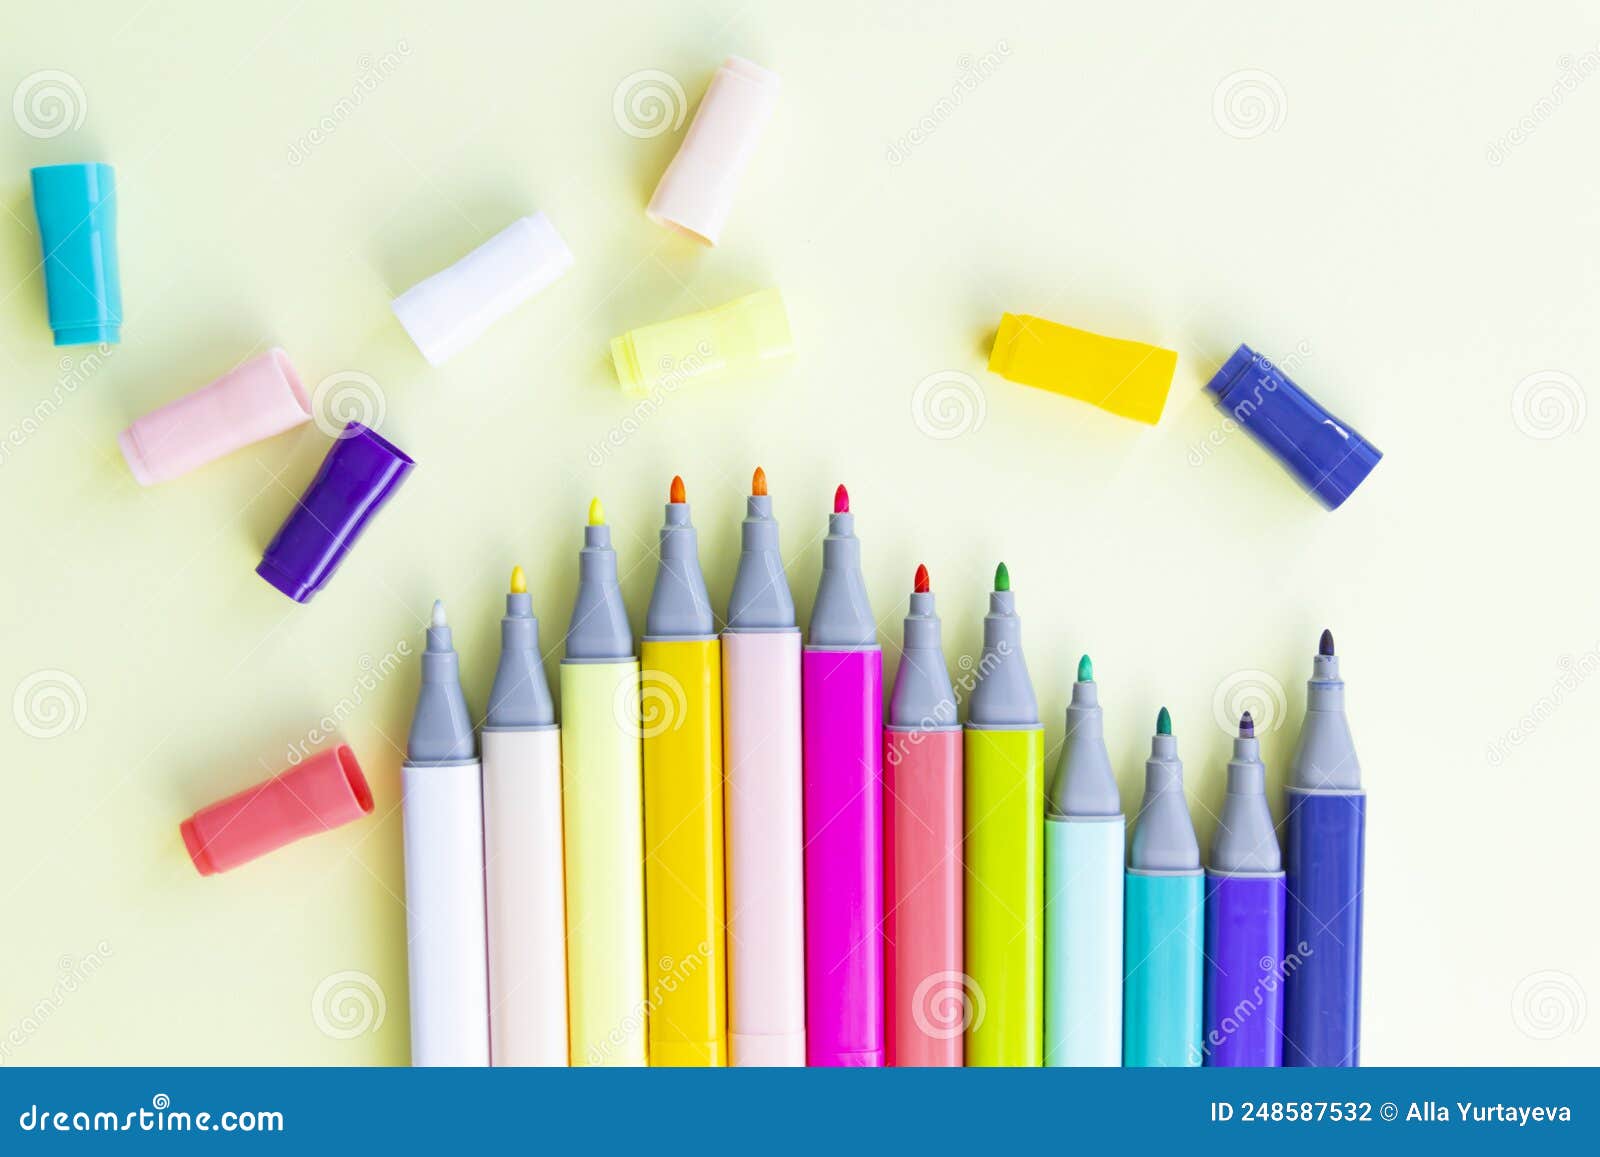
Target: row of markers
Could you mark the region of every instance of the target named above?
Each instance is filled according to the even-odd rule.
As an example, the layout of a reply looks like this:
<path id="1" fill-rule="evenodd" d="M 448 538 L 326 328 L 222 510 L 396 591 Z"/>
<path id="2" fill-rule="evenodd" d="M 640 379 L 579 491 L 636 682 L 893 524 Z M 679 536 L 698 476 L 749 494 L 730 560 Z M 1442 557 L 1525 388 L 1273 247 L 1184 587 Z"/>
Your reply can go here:
<path id="1" fill-rule="evenodd" d="M 716 632 L 682 481 L 674 478 L 660 538 L 660 563 L 638 652 L 618 587 L 616 554 L 598 499 L 591 505 L 560 679 L 564 724 L 558 728 L 523 573 L 514 571 L 479 755 L 443 605 L 434 606 L 403 777 L 413 1063 L 424 1065 L 908 1066 L 913 1065 L 1351 1065 L 1357 1063 L 1364 802 L 1331 635 L 1319 646 L 1286 804 L 1287 857 L 1280 856 L 1251 719 L 1241 720 L 1209 871 L 1202 868 L 1169 713 L 1161 709 L 1130 844 L 1104 739 L 1097 684 L 1086 656 L 1074 685 L 1061 761 L 1046 785 L 1044 740 L 1007 570 L 999 567 L 962 727 L 926 571 L 919 568 L 905 623 L 904 654 L 884 715 L 882 664 L 847 493 L 838 488 L 808 640 L 802 647 L 763 472 L 755 472 L 725 631 Z"/>

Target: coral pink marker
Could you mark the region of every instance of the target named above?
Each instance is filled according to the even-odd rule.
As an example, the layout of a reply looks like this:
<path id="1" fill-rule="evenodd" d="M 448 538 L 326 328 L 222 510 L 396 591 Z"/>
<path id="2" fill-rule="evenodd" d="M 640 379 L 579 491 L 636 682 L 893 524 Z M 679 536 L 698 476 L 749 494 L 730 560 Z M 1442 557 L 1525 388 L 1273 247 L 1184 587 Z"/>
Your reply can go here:
<path id="1" fill-rule="evenodd" d="M 824 546 L 824 562 L 802 666 L 806 929 L 807 1062 L 812 1066 L 876 1067 L 884 1065 L 882 834 L 882 655 L 860 565 L 860 542 L 855 536 L 847 491 L 840 485 Z"/>
<path id="2" fill-rule="evenodd" d="M 904 628 L 904 648 L 891 695 L 884 743 L 885 850 L 884 854 L 887 1061 L 892 1066 L 962 1067 L 968 993 L 963 983 L 963 733 L 941 643 L 941 631 L 926 567 L 918 566 Z"/>

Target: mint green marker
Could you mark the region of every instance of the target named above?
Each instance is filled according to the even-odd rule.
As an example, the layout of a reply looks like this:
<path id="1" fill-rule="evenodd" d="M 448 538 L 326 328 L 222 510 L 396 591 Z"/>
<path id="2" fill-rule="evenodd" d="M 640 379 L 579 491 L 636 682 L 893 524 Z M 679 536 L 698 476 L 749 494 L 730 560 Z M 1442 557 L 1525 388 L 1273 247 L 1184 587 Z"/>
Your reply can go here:
<path id="1" fill-rule="evenodd" d="M 1103 718 L 1090 656 L 1082 656 L 1066 717 L 1066 733 L 1059 762 L 1047 786 L 1045 832 L 1046 890 L 1045 927 L 1045 1065 L 1049 1067 L 1119 1067 L 1122 1059 L 1124 873 L 1126 822 L 1103 734 Z"/>

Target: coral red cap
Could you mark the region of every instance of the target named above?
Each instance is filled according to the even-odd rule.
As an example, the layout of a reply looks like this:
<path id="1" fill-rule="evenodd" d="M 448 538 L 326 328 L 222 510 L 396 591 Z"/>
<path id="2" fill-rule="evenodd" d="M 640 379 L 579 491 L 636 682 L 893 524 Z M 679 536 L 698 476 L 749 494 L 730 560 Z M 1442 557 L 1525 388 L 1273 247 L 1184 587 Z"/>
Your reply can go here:
<path id="1" fill-rule="evenodd" d="M 229 870 L 304 837 L 339 827 L 373 811 L 374 802 L 370 789 L 350 746 L 342 745 L 322 751 L 300 765 L 196 812 L 179 826 L 185 847 L 203 877 Z"/>

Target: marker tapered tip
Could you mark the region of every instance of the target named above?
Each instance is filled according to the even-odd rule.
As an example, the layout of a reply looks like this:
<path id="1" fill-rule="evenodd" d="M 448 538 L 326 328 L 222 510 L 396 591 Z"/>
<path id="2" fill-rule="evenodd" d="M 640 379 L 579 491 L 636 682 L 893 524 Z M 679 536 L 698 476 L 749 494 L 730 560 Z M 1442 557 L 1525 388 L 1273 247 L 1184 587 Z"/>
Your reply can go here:
<path id="1" fill-rule="evenodd" d="M 440 628 L 448 626 L 445 609 L 442 600 L 436 600 L 433 605 L 431 619 L 431 627 Z"/>
<path id="2" fill-rule="evenodd" d="M 754 472 L 751 485 L 751 495 L 757 497 L 763 497 L 768 495 L 768 488 L 767 477 L 763 468 L 758 465 Z"/>
<path id="3" fill-rule="evenodd" d="M 1239 722 L 1239 738 L 1255 738 L 1255 727 L 1252 715 L 1249 711 L 1244 711 Z"/>
<path id="4" fill-rule="evenodd" d="M 1009 572 L 1005 563 L 1001 562 L 997 567 L 994 580 L 994 589 L 997 593 L 1011 590 Z"/>
<path id="5" fill-rule="evenodd" d="M 1077 681 L 1082 682 L 1092 682 L 1094 677 L 1092 662 L 1089 655 L 1085 654 L 1080 657 L 1077 673 Z"/>
<path id="6" fill-rule="evenodd" d="M 1319 654 L 1325 656 L 1333 656 L 1335 653 L 1335 646 L 1333 636 L 1330 629 L 1324 629 L 1321 635 L 1319 645 Z"/>
<path id="7" fill-rule="evenodd" d="M 669 493 L 669 502 L 673 504 L 682 504 L 686 502 L 686 490 L 681 476 L 675 475 L 671 481 Z"/>
<path id="8" fill-rule="evenodd" d="M 1170 736 L 1172 733 L 1172 723 L 1170 713 L 1164 705 L 1160 710 L 1158 715 L 1156 729 L 1156 734 Z"/>
<path id="9" fill-rule="evenodd" d="M 520 566 L 514 566 L 510 579 L 510 594 L 522 594 L 527 592 L 525 573 Z"/>
<path id="10" fill-rule="evenodd" d="M 834 498 L 834 513 L 839 514 L 848 513 L 850 509 L 848 492 L 845 485 L 841 483 L 836 490 Z"/>
<path id="11" fill-rule="evenodd" d="M 930 589 L 930 580 L 928 571 L 925 565 L 919 564 L 914 576 L 914 593 L 928 593 Z"/>
<path id="12" fill-rule="evenodd" d="M 606 520 L 603 506 L 599 497 L 594 497 L 591 501 L 588 512 L 588 525 L 593 526 L 604 525 Z"/>

